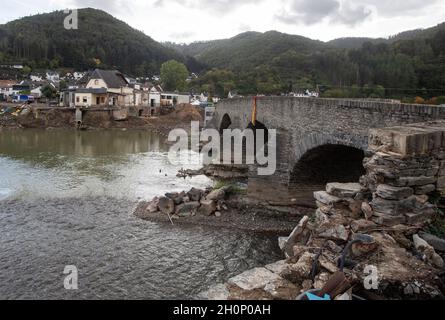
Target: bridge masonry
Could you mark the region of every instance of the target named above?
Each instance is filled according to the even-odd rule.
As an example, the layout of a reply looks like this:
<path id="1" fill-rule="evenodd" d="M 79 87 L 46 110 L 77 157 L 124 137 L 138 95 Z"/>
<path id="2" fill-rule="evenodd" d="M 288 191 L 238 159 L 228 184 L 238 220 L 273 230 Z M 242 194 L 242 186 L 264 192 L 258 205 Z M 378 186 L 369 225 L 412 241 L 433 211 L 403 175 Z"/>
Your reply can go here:
<path id="1" fill-rule="evenodd" d="M 259 179 L 277 182 L 284 186 L 290 185 L 294 169 L 301 159 L 313 150 L 325 146 L 341 146 L 353 148 L 364 152 L 368 149 L 369 133 L 371 129 L 376 129 L 437 120 L 445 118 L 445 106 L 405 104 L 389 101 L 370 101 L 366 100 L 278 97 L 259 97 L 257 104 L 257 120 L 267 128 L 277 130 L 277 161 L 279 166 L 275 175 L 270 177 L 255 177 Z M 217 106 L 213 120 L 209 123 L 209 127 L 220 129 L 246 129 L 251 121 L 253 100 L 248 98 L 222 100 Z M 251 170 L 253 176 L 256 171 Z"/>

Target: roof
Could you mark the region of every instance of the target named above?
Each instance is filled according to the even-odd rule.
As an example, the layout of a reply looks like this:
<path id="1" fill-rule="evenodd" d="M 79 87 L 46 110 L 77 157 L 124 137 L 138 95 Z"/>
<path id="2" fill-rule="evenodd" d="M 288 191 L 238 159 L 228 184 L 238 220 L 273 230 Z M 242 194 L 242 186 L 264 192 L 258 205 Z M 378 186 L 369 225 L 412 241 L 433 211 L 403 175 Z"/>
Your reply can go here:
<path id="1" fill-rule="evenodd" d="M 161 92 L 162 95 L 169 95 L 173 96 L 177 95 L 176 96 L 180 95 L 185 96 L 190 96 L 190 93 L 184 92 Z"/>
<path id="2" fill-rule="evenodd" d="M 0 80 L 0 87 L 2 88 L 6 88 L 11 87 L 17 83 L 16 81 L 12 80 Z"/>
<path id="3" fill-rule="evenodd" d="M 101 79 L 107 84 L 108 88 L 120 88 L 124 86 L 128 85 L 128 83 L 123 74 L 118 71 L 114 70 L 103 70 L 97 69 L 91 74 L 90 79 Z"/>
<path id="4" fill-rule="evenodd" d="M 76 93 L 84 93 L 101 94 L 105 94 L 107 93 L 107 89 L 106 88 L 88 89 L 84 88 L 80 88 L 80 89 L 71 90 L 74 91 Z"/>

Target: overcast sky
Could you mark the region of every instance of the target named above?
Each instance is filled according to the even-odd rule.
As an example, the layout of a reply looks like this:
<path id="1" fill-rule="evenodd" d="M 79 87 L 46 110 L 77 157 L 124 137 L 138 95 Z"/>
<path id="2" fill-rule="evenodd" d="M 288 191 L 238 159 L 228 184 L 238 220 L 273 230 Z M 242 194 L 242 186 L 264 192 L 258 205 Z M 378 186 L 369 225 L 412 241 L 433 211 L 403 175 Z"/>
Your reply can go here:
<path id="1" fill-rule="evenodd" d="M 287 33 L 300 35 L 325 41 L 341 37 L 359 36 L 374 37 L 385 37 L 407 30 L 430 27 L 445 21 L 445 0 L 439 0 L 134 0 L 130 1 L 122 0 L 10 0 L 2 2 L 0 14 L 0 24 L 28 15 L 69 8 L 93 7 L 104 10 L 159 41 L 189 42 L 199 40 L 227 38 L 246 31 L 261 31 L 276 30 Z"/>

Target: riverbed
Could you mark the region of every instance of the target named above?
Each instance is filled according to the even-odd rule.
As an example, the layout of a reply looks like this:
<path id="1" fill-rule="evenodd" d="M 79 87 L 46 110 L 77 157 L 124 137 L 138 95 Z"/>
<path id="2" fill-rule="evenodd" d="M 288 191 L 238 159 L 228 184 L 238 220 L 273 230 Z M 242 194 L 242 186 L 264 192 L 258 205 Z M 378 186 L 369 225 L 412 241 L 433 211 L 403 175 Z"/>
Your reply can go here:
<path id="1" fill-rule="evenodd" d="M 281 258 L 275 236 L 230 229 L 159 224 L 139 220 L 132 214 L 139 202 L 169 192 L 186 190 L 192 187 L 203 188 L 212 185 L 212 181 L 205 177 L 177 178 L 176 173 L 181 167 L 170 163 L 167 156 L 168 148 L 157 135 L 144 131 L 93 131 L 81 132 L 70 130 L 2 130 L 0 137 L 0 299 L 193 299 L 200 292 L 217 283 L 225 282 L 228 278 L 251 268 L 269 263 Z M 64 268 L 68 265 L 75 265 L 79 273 L 79 289 L 71 291 L 64 289 Z"/>

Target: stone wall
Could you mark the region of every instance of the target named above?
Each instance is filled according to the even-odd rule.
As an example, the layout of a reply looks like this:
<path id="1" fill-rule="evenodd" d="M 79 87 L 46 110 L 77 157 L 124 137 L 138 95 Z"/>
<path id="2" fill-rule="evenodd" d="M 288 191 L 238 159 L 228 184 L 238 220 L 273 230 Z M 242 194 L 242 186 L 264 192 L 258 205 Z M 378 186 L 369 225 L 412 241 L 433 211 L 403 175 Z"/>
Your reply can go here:
<path id="1" fill-rule="evenodd" d="M 345 208 L 346 214 L 350 215 L 366 213 L 371 221 L 381 225 L 416 224 L 426 222 L 434 215 L 436 208 L 432 203 L 434 197 L 445 196 L 445 121 L 432 122 L 380 129 L 370 130 L 369 147 L 364 163 L 366 173 L 361 179 L 360 183 L 342 184 L 328 184 L 326 191 L 315 192 L 315 197 L 320 208 L 329 205 Z"/>
<path id="2" fill-rule="evenodd" d="M 278 145 L 278 150 L 285 148 L 281 153 L 280 160 L 287 165 L 286 170 L 290 173 L 303 155 L 316 147 L 329 144 L 353 147 L 365 151 L 368 147 L 368 138 L 369 130 L 375 128 L 382 128 L 441 119 L 445 119 L 445 108 L 441 106 L 400 104 L 396 102 L 357 100 L 307 98 L 280 97 L 260 97 L 257 106 L 258 113 L 257 119 L 269 129 L 281 129 L 288 134 L 288 147 Z M 214 117 L 209 126 L 219 129 L 224 116 L 229 115 L 231 123 L 230 129 L 245 129 L 251 120 L 252 108 L 252 98 L 244 98 L 240 99 L 227 99 L 218 103 Z"/>

